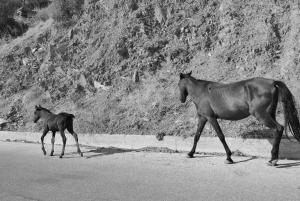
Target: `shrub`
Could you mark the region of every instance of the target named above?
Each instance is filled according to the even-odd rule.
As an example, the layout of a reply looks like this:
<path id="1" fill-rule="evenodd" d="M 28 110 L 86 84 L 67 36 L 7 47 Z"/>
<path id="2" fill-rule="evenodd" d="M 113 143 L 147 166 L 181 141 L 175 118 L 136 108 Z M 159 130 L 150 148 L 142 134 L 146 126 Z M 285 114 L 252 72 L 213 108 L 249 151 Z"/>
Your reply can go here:
<path id="1" fill-rule="evenodd" d="M 53 9 L 53 17 L 56 21 L 61 22 L 67 22 L 71 21 L 76 17 L 80 17 L 83 12 L 83 8 L 84 0 L 55 0 L 53 3 L 52 7 Z"/>
<path id="2" fill-rule="evenodd" d="M 16 9 L 21 5 L 21 1 L 19 0 L 8 0 L 10 1 L 4 0 L 0 0 L 0 27 L 2 31 L 5 26 L 6 26 L 7 20 L 10 17 L 12 17 Z"/>

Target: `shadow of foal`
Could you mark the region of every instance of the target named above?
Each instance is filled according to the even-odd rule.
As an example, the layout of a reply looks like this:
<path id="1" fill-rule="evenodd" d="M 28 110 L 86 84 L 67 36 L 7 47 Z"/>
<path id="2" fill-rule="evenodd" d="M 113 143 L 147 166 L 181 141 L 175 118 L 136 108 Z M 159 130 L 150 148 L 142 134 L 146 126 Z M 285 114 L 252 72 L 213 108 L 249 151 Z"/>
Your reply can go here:
<path id="1" fill-rule="evenodd" d="M 57 131 L 59 131 L 61 135 L 63 143 L 62 150 L 61 155 L 60 153 L 60 158 L 62 158 L 64 154 L 66 142 L 65 129 L 67 129 L 69 133 L 73 136 L 76 142 L 77 147 L 77 151 L 81 157 L 82 156 L 83 156 L 79 146 L 77 133 L 74 132 L 73 127 L 73 118 L 75 118 L 74 114 L 64 113 L 54 114 L 47 109 L 42 107 L 40 105 L 35 107 L 34 116 L 34 123 L 35 123 L 40 119 L 44 119 L 44 128 L 43 133 L 41 137 L 42 150 L 44 154 L 45 155 L 46 155 L 46 151 L 44 147 L 44 138 L 49 131 L 52 131 L 52 140 L 51 138 L 52 147 L 51 151 L 50 156 L 53 156 L 54 150 L 55 135 Z"/>
<path id="2" fill-rule="evenodd" d="M 225 84 L 203 80 L 199 80 L 192 77 L 191 72 L 186 74 L 180 74 L 180 79 L 178 84 L 180 93 L 180 99 L 183 104 L 186 100 L 188 95 L 196 107 L 198 118 L 198 125 L 196 134 L 194 138 L 194 144 L 188 156 L 193 158 L 199 138 L 207 121 L 212 125 L 224 147 L 227 157 L 225 163 L 231 164 L 234 162 L 231 158 L 232 153 L 227 144 L 223 133 L 218 123 L 217 119 L 233 120 L 233 121 L 242 119 L 252 115 L 258 119 L 261 123 L 273 130 L 274 138 L 271 153 L 271 159 L 268 164 L 274 166 L 277 164 L 279 152 L 279 147 L 284 128 L 287 136 L 287 126 L 289 127 L 291 132 L 296 139 L 300 142 L 300 125 L 296 108 L 293 96 L 288 88 L 283 82 L 270 79 L 260 78 L 254 78 L 228 84 Z M 285 123 L 285 128 L 276 121 L 276 110 L 278 101 L 281 101 L 283 106 Z"/>

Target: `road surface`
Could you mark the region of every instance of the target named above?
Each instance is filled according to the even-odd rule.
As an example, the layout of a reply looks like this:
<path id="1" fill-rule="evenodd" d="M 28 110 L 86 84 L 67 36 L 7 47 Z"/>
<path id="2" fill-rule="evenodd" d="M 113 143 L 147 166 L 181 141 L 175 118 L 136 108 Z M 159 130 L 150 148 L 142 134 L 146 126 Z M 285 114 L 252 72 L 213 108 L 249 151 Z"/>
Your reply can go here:
<path id="1" fill-rule="evenodd" d="M 83 147 L 84 155 L 83 159 L 73 152 L 77 149 L 72 146 L 67 146 L 65 158 L 59 159 L 58 155 L 62 146 L 55 146 L 55 157 L 43 156 L 39 144 L 34 144 L 10 142 L 0 142 L 0 201 L 107 201 L 226 201 L 278 201 L 293 201 L 300 200 L 300 161 L 280 160 L 277 167 L 270 167 L 266 165 L 267 159 L 244 157 L 232 157 L 237 163 L 230 165 L 224 164 L 224 156 L 198 155 L 192 159 L 186 158 L 184 153 L 161 153 L 141 152 L 110 148 L 97 149 L 92 147 Z M 52 147 L 46 144 L 47 155 Z"/>

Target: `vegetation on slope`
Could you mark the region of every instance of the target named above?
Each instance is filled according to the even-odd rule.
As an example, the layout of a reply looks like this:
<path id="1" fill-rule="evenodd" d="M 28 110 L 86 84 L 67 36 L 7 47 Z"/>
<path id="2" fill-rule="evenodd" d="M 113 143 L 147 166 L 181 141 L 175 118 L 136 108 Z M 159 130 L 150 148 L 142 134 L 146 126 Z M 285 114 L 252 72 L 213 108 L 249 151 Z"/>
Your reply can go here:
<path id="1" fill-rule="evenodd" d="M 300 71 L 299 64 L 300 52 L 299 47 L 300 9 L 297 1 L 265 1 L 207 0 L 203 1 L 189 0 L 182 1 L 174 0 L 155 1 L 139 0 L 87 0 L 83 1 L 57 1 L 38 14 L 46 21 L 38 26 L 48 24 L 54 17 L 55 21 L 48 29 L 39 30 L 21 40 L 0 47 L 1 93 L 3 98 L 0 104 L 2 116 L 14 122 L 6 129 L 33 130 L 39 129 L 30 121 L 34 104 L 43 104 L 54 112 L 65 111 L 76 114 L 76 128 L 79 132 L 104 133 L 191 135 L 195 132 L 196 120 L 194 107 L 191 103 L 181 104 L 178 99 L 177 85 L 179 73 L 192 70 L 195 77 L 203 79 L 226 82 L 234 81 L 256 76 L 270 77 L 286 81 L 296 96 L 300 98 L 299 83 Z M 262 127 L 256 121 L 250 118 L 239 123 L 221 121 L 226 133 L 232 136 L 245 135 L 244 131 L 249 128 L 256 129 Z M 205 130 L 206 134 L 211 133 L 211 129 L 208 125 Z M 63 2 L 67 4 L 57 4 Z"/>

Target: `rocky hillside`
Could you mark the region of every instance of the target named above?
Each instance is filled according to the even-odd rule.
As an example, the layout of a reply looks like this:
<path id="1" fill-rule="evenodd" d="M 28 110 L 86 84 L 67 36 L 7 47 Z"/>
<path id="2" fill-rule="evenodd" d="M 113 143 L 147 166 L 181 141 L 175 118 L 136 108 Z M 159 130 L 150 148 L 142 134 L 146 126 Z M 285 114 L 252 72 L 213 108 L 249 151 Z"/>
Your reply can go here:
<path id="1" fill-rule="evenodd" d="M 195 132 L 196 124 L 195 108 L 190 101 L 183 105 L 178 101 L 178 73 L 192 70 L 194 76 L 200 79 L 228 82 L 259 76 L 279 79 L 286 82 L 299 102 L 300 96 L 300 27 L 300 6 L 297 0 L 291 1 L 268 0 L 264 1 L 256 0 L 206 0 L 202 1 L 190 0 L 165 0 L 161 1 L 135 0 L 85 0 L 82 6 L 83 12 L 72 25 L 66 26 L 50 18 L 32 27 L 22 36 L 0 47 L 0 87 L 1 91 L 0 108 L 1 116 L 11 122 L 3 129 L 26 130 L 38 130 L 41 124 L 33 125 L 31 118 L 35 104 L 41 104 L 55 112 L 64 111 L 74 113 L 76 117 L 75 126 L 79 132 L 92 133 L 156 134 L 165 135 L 190 135 Z M 262 127 L 253 118 L 237 122 L 221 121 L 226 134 L 232 136 L 243 136 Z M 206 126 L 205 134 L 212 133 L 210 126 Z"/>

